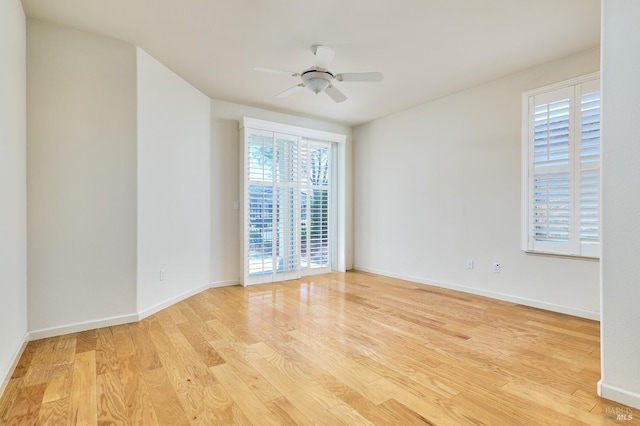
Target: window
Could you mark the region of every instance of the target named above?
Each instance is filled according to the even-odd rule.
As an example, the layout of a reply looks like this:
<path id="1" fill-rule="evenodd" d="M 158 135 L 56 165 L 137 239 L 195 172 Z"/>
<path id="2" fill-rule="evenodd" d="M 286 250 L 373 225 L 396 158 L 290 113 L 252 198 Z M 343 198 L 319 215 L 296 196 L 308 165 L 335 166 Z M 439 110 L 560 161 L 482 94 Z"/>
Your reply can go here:
<path id="1" fill-rule="evenodd" d="M 524 93 L 523 98 L 523 163 L 524 167 L 523 210 L 523 249 L 527 251 L 587 257 L 600 257 L 600 90 L 598 73 L 580 78 Z"/>
<path id="2" fill-rule="evenodd" d="M 309 130 L 250 119 L 245 119 L 243 131 L 243 160 L 244 189 L 242 197 L 244 222 L 243 231 L 244 285 L 298 278 L 303 275 L 328 272 L 334 269 L 341 269 L 339 242 L 345 240 L 337 235 L 339 217 L 338 210 L 340 187 L 337 183 L 340 177 L 334 164 L 339 150 L 335 141 L 344 142 L 345 136 Z"/>

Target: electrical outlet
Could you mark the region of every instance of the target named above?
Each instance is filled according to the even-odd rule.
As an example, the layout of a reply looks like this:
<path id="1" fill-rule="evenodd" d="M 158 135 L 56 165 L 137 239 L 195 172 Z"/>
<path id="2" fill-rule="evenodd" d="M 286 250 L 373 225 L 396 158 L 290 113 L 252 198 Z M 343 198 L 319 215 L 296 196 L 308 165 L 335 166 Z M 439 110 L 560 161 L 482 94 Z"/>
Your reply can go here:
<path id="1" fill-rule="evenodd" d="M 160 281 L 164 281 L 166 278 L 166 270 L 164 269 L 160 269 L 159 277 Z"/>
<path id="2" fill-rule="evenodd" d="M 474 267 L 474 261 L 472 259 L 468 259 L 467 262 L 467 268 L 469 269 L 473 269 Z"/>
<path id="3" fill-rule="evenodd" d="M 492 272 L 495 273 L 500 273 L 500 264 L 498 263 L 493 263 L 492 266 Z"/>

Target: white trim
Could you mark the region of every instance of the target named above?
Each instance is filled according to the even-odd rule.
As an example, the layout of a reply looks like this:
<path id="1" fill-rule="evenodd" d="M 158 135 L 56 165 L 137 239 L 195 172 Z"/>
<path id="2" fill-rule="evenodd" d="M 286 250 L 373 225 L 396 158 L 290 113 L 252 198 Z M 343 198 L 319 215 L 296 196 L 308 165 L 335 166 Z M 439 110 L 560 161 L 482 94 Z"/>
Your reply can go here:
<path id="1" fill-rule="evenodd" d="M 274 122 L 245 117 L 239 124 L 241 129 L 248 128 L 286 134 L 293 134 L 297 136 L 301 136 L 307 138 L 316 139 L 328 142 L 342 143 L 346 143 L 346 135 L 312 129 Z"/>
<path id="2" fill-rule="evenodd" d="M 246 149 L 247 144 L 246 140 L 247 136 L 247 132 L 241 123 L 240 129 L 239 158 L 238 170 L 239 186 L 240 190 L 239 197 L 239 216 L 240 222 L 238 238 L 240 243 L 238 245 L 238 254 L 241 264 L 239 275 L 240 284 L 244 287 L 248 285 L 246 277 L 249 266 L 249 258 L 245 256 L 246 244 L 246 230 L 249 225 L 249 209 L 246 208 L 248 193 L 248 185 L 247 183 L 248 177 L 246 176 L 248 165 Z"/>
<path id="3" fill-rule="evenodd" d="M 640 393 L 634 392 L 611 385 L 604 383 L 603 378 L 597 383 L 597 392 L 600 397 L 626 405 L 640 410 Z"/>
<path id="4" fill-rule="evenodd" d="M 331 237 L 332 245 L 332 267 L 335 271 L 342 272 L 346 271 L 346 192 L 346 148 L 345 144 L 337 144 L 332 151 L 332 157 L 333 171 L 331 187 L 335 222 L 332 228 L 335 234 Z"/>
<path id="5" fill-rule="evenodd" d="M 132 314 L 106 318 L 61 326 L 40 329 L 30 331 L 30 340 L 36 340 L 44 338 L 53 337 L 76 332 L 80 332 L 100 328 L 131 323 L 139 320 L 138 315 Z"/>
<path id="6" fill-rule="evenodd" d="M 521 126 L 521 139 L 520 143 L 521 149 L 521 193 L 522 197 L 521 202 L 521 249 L 524 251 L 530 251 L 529 230 L 529 197 L 530 193 L 529 186 L 529 149 L 528 142 L 525 146 L 523 141 L 528 141 L 529 123 L 529 101 L 530 97 L 523 93 L 521 111 L 522 115 Z"/>
<path id="7" fill-rule="evenodd" d="M 300 278 L 305 277 L 311 276 L 315 275 L 326 274 L 337 271 L 329 266 L 325 266 L 327 267 L 314 268 L 310 268 L 310 267 L 301 270 Z M 345 271 L 340 271 L 343 272 Z"/>
<path id="8" fill-rule="evenodd" d="M 420 284 L 429 285 L 463 292 L 515 303 L 527 306 L 598 321 L 600 321 L 600 315 L 598 312 L 574 308 L 572 307 L 545 302 L 533 299 L 526 298 L 464 286 L 456 284 L 448 283 L 411 276 L 384 271 L 379 270 L 358 265 L 354 265 L 353 269 L 359 271 L 367 272 L 385 276 L 414 282 Z"/>
<path id="9" fill-rule="evenodd" d="M 178 295 L 174 297 L 142 311 L 138 311 L 137 319 L 138 321 L 143 319 L 166 308 L 190 297 L 208 289 L 212 287 L 210 283 L 196 288 L 186 292 Z"/>
<path id="10" fill-rule="evenodd" d="M 558 258 L 558 257 L 578 260 L 598 262 L 600 261 L 600 257 L 584 255 L 560 254 L 556 252 L 548 252 L 537 250 L 523 250 L 527 255 L 531 255 L 548 256 Z"/>
<path id="11" fill-rule="evenodd" d="M 235 280 L 214 281 L 210 283 L 210 288 L 217 288 L 231 286 L 237 285 L 241 284 L 239 279 L 235 279 Z"/>
<path id="12" fill-rule="evenodd" d="M 581 76 L 549 85 L 527 91 L 523 93 L 523 99 L 534 95 L 565 88 L 569 86 L 580 84 L 589 81 L 600 78 L 600 72 L 595 72 Z"/>
<path id="13" fill-rule="evenodd" d="M 2 396 L 4 392 L 7 387 L 15 369 L 27 345 L 30 340 L 30 334 L 28 331 L 24 336 L 21 343 L 19 348 L 11 359 L 10 365 L 8 369 L 3 373 L 2 381 L 0 383 L 0 396 Z"/>

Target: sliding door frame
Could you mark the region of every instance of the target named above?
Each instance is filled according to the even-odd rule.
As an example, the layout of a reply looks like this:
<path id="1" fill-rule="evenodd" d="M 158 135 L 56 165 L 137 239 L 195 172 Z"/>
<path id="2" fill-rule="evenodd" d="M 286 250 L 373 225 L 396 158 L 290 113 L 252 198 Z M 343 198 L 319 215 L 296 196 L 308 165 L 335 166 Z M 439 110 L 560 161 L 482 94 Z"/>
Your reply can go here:
<path id="1" fill-rule="evenodd" d="M 248 145 L 248 138 L 252 131 L 269 132 L 297 137 L 331 144 L 330 155 L 330 188 L 329 192 L 330 220 L 329 236 L 330 246 L 329 253 L 331 270 L 344 272 L 346 263 L 345 234 L 346 205 L 345 200 L 346 193 L 345 176 L 346 135 L 339 134 L 245 117 L 240 124 L 240 200 L 239 204 L 240 222 L 240 249 L 241 263 L 240 279 L 242 286 L 272 282 L 274 277 L 275 273 L 265 275 L 259 278 L 249 277 L 249 212 L 246 206 L 249 194 L 247 149 Z M 288 273 L 282 277 L 287 279 L 296 278 L 294 274 Z M 304 275 L 308 272 L 300 271 Z"/>

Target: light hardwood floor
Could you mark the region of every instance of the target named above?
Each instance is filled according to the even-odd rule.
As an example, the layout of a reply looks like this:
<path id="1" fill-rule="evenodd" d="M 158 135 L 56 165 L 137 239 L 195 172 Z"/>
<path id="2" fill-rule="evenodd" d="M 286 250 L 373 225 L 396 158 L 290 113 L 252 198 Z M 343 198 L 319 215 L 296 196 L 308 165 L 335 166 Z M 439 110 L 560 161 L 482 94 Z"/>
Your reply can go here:
<path id="1" fill-rule="evenodd" d="M 139 425 L 236 424 L 273 425 L 282 424 L 454 425 L 473 424 L 502 425 L 639 424 L 640 413 L 633 409 L 633 421 L 616 421 L 615 414 L 628 413 L 621 405 L 596 397 L 596 383 L 599 379 L 599 323 L 472 295 L 359 272 L 327 274 L 295 281 L 245 288 L 237 286 L 207 290 L 139 322 L 30 342 L 25 351 L 0 402 L 0 424 L 48 424 L 55 425 L 132 424 Z"/>

